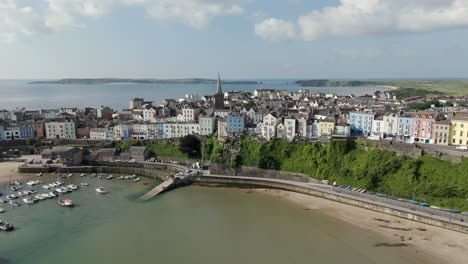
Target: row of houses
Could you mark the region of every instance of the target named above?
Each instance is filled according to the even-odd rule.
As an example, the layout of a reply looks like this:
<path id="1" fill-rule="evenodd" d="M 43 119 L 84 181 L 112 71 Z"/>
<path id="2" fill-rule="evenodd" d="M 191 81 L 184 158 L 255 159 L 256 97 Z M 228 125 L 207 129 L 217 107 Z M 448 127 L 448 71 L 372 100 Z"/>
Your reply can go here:
<path id="1" fill-rule="evenodd" d="M 372 136 L 380 138 L 392 138 L 409 143 L 420 143 L 444 145 L 468 145 L 468 113 L 456 113 L 453 115 L 444 115 L 438 112 L 419 111 L 417 112 L 390 113 L 380 114 L 372 112 L 351 112 L 349 115 L 349 123 L 352 134 L 360 136 Z"/>

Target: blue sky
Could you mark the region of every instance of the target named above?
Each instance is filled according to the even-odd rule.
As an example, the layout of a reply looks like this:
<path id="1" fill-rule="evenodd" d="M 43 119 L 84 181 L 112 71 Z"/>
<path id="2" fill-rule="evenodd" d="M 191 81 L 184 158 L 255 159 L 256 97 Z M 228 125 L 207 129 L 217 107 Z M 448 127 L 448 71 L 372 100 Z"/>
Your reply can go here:
<path id="1" fill-rule="evenodd" d="M 467 77 L 468 39 L 468 0 L 344 0 L 338 1 L 304 0 L 0 0 L 0 79 L 49 79 L 75 77 L 181 78 L 190 77 L 215 77 L 218 70 L 226 78 L 461 78 Z"/>

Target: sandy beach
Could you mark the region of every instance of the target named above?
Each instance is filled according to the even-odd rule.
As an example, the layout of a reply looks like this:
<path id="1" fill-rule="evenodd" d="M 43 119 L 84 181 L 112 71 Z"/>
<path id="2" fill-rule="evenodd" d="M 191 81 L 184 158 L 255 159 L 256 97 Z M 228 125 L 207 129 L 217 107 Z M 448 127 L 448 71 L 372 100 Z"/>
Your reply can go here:
<path id="1" fill-rule="evenodd" d="M 317 210 L 321 213 L 357 227 L 368 233 L 377 240 L 382 242 L 378 246 L 388 246 L 401 247 L 402 250 L 407 250 L 417 255 L 428 259 L 432 263 L 450 263 L 456 264 L 468 263 L 468 235 L 461 233 L 404 219 L 336 202 L 311 196 L 283 191 L 259 189 L 254 191 L 269 196 L 279 199 L 287 200 L 297 206 L 302 210 Z"/>
<path id="2" fill-rule="evenodd" d="M 24 180 L 30 178 L 32 178 L 36 175 L 26 175 L 18 173 L 17 170 L 18 167 L 24 163 L 18 162 L 9 161 L 7 162 L 0 162 L 0 184 L 9 182 L 10 181 L 10 177 L 11 175 L 11 180 Z"/>
<path id="3" fill-rule="evenodd" d="M 385 91 L 393 91 L 399 89 L 399 87 L 395 86 L 390 86 L 380 85 L 375 87 L 381 88 Z"/>

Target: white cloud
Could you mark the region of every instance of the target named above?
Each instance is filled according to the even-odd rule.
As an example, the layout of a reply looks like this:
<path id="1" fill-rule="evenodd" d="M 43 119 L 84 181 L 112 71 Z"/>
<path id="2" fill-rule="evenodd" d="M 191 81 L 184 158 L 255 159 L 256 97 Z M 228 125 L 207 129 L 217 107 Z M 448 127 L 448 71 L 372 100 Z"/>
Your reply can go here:
<path id="1" fill-rule="evenodd" d="M 297 29 L 297 33 L 295 37 L 307 41 L 311 41 L 323 38 L 335 37 L 368 35 L 392 33 L 423 32 L 441 30 L 462 27 L 468 27 L 468 0 L 341 0 L 339 5 L 335 6 L 326 7 L 319 11 L 315 10 L 306 15 L 299 17 L 296 22 L 283 21 L 283 24 L 289 23 L 294 25 Z M 292 35 L 285 35 L 284 29 L 272 27 L 269 31 L 268 35 L 257 34 L 262 38 L 271 39 L 289 39 Z M 271 20 L 271 18 L 270 18 L 256 25 L 260 25 Z"/>
<path id="2" fill-rule="evenodd" d="M 290 22 L 283 20 L 274 18 L 270 18 L 263 21 L 255 25 L 255 31 L 257 35 L 263 38 L 273 40 L 283 40 L 292 39 L 296 37 L 296 30 L 294 24 Z"/>
<path id="3" fill-rule="evenodd" d="M 81 17 L 99 17 L 109 13 L 117 0 L 47 0 L 48 4 L 47 11 L 45 17 L 45 23 L 47 27 L 57 30 L 62 30 L 70 28 L 79 28 L 85 25 L 79 21 Z"/>
<path id="4" fill-rule="evenodd" d="M 36 14 L 32 8 L 28 6 L 24 7 L 21 7 L 17 5 L 15 0 L 0 0 L 0 42 L 13 42 L 20 38 L 25 37 L 31 36 L 39 32 L 47 30 L 41 24 L 41 18 Z"/>
<path id="5" fill-rule="evenodd" d="M 131 7 L 138 7 L 144 10 L 152 17 L 156 19 L 180 22 L 195 28 L 200 29 L 206 27 L 213 17 L 219 16 L 239 14 L 244 12 L 240 4 L 247 0 L 43 0 L 35 2 L 35 7 L 30 6 L 22 7 L 19 6 L 20 0 L 0 0 L 0 42 L 13 42 L 20 38 L 34 35 L 39 33 L 73 29 L 85 27 L 86 18 L 97 18 L 111 13 L 113 8 L 118 6 Z"/>
<path id="6" fill-rule="evenodd" d="M 242 13 L 243 9 L 235 3 L 240 1 L 234 1 L 198 0 L 125 0 L 126 3 L 130 5 L 140 5 L 144 7 L 149 15 L 157 19 L 181 21 L 182 22 L 196 28 L 202 28 L 206 26 L 212 17 L 225 15 L 238 14 Z"/>

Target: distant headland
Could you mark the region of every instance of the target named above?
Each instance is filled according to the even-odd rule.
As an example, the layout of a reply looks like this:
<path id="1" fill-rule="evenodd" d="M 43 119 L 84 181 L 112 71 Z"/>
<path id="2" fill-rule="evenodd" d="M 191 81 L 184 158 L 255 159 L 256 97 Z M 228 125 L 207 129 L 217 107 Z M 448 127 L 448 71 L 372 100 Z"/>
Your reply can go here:
<path id="1" fill-rule="evenodd" d="M 317 79 L 313 79 L 311 80 L 300 80 L 293 82 L 296 84 L 306 87 L 348 87 L 363 86 L 380 85 L 384 84 L 382 82 L 372 81 L 347 80 L 345 81 L 337 80 Z"/>
<path id="2" fill-rule="evenodd" d="M 48 81 L 38 81 L 30 82 L 30 84 L 87 84 L 91 85 L 96 84 L 117 84 L 115 83 L 124 84 L 136 83 L 139 84 L 214 84 L 218 81 L 214 79 L 193 78 L 183 79 L 131 79 L 109 78 L 83 79 L 71 78 L 67 78 L 69 79 L 64 79 Z M 259 84 L 262 82 L 252 81 L 238 80 L 240 81 L 223 81 L 224 84 Z"/>

